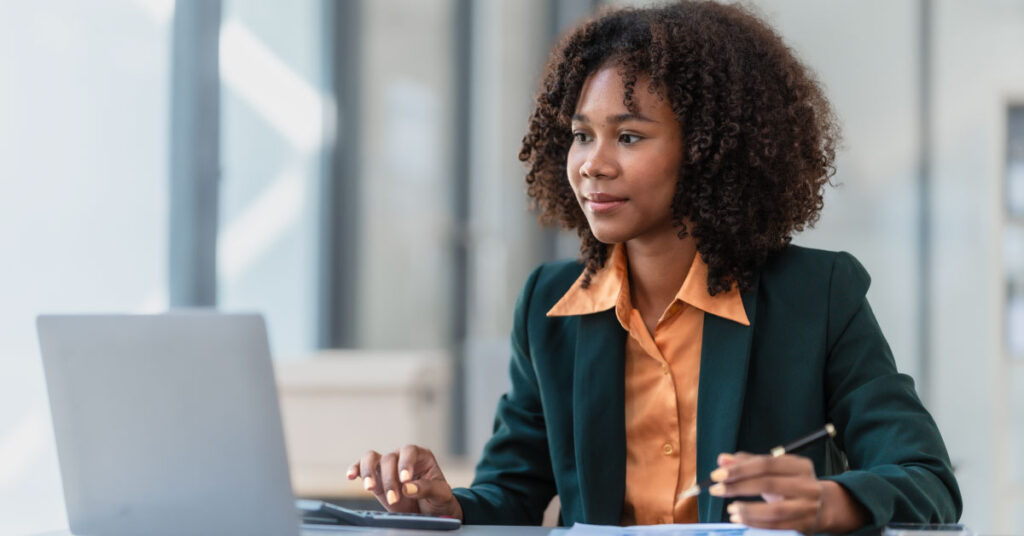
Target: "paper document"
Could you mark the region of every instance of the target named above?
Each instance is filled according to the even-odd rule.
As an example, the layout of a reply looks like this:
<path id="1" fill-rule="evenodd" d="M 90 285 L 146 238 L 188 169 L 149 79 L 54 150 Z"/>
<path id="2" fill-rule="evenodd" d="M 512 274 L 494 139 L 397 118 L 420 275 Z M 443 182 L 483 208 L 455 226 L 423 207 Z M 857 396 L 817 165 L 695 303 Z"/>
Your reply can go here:
<path id="1" fill-rule="evenodd" d="M 565 536 L 803 536 L 798 532 L 794 531 L 774 530 L 751 528 L 744 525 L 723 523 L 687 524 L 672 524 L 622 527 L 602 525 L 594 525 L 575 523 Z"/>

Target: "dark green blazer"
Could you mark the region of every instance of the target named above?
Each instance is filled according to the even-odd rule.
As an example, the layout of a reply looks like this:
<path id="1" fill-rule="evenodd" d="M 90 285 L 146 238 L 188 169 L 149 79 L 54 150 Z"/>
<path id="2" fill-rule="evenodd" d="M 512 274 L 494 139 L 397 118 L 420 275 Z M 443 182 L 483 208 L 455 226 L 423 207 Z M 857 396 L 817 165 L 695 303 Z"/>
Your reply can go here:
<path id="1" fill-rule="evenodd" d="M 890 521 L 952 522 L 958 519 L 963 505 L 945 448 L 934 421 L 918 399 L 911 378 L 897 372 L 890 349 L 865 298 L 871 278 L 852 255 L 790 246 L 769 258 L 751 291 L 741 293 L 750 327 L 705 313 L 697 410 L 697 474 L 702 480 L 714 469 L 719 452 L 762 452 L 832 422 L 839 432 L 834 443 L 821 443 L 801 453 L 813 460 L 817 474 L 838 481 L 870 512 L 872 528 Z M 510 388 L 498 403 L 493 436 L 485 447 L 472 487 L 454 490 L 468 524 L 539 524 L 550 498 L 557 493 L 561 501 L 561 523 L 619 524 L 623 502 L 625 477 L 624 354 L 627 334 L 611 310 L 587 315 L 548 318 L 546 314 L 581 274 L 583 266 L 575 261 L 543 264 L 529 276 L 516 305 L 511 341 Z M 699 496 L 700 522 L 722 522 L 726 502 L 704 493 Z"/>

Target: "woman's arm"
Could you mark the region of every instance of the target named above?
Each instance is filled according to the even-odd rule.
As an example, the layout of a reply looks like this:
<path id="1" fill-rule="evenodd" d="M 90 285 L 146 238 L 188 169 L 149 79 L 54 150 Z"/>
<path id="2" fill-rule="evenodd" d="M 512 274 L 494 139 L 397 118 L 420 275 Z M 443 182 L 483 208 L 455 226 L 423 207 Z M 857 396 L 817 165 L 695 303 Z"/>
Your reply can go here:
<path id="1" fill-rule="evenodd" d="M 529 276 L 516 304 L 511 344 L 510 389 L 499 401 L 496 413 L 493 436 L 486 444 L 482 458 L 477 467 L 474 481 L 470 488 L 458 488 L 453 491 L 462 508 L 465 524 L 540 525 L 544 510 L 556 492 L 550 460 L 543 408 L 527 335 L 527 318 L 531 300 L 542 266 Z"/>
<path id="2" fill-rule="evenodd" d="M 941 437 L 933 420 L 918 399 L 910 377 L 897 373 L 893 357 L 865 298 L 870 279 L 859 263 L 850 254 L 839 253 L 834 260 L 830 280 L 824 374 L 827 418 L 838 430 L 837 442 L 845 448 L 851 471 L 818 479 L 811 460 L 797 455 L 772 456 L 741 453 L 721 455 L 711 478 L 718 483 L 708 490 L 713 495 L 729 498 L 760 495 L 766 502 L 732 502 L 727 509 L 732 521 L 764 528 L 797 530 L 806 533 L 844 533 L 864 528 L 878 528 L 890 522 L 953 522 L 961 515 L 961 499 Z"/>
<path id="3" fill-rule="evenodd" d="M 855 258 L 846 253 L 839 253 L 834 264 L 830 288 L 829 323 L 829 349 L 826 376 L 828 415 L 840 433 L 836 439 L 847 455 L 852 470 L 826 478 L 841 485 L 869 513 L 868 527 L 880 527 L 889 522 L 956 522 L 962 511 L 962 500 L 942 438 L 933 419 L 918 399 L 911 377 L 897 372 L 891 351 L 865 297 L 870 280 L 866 271 Z"/>

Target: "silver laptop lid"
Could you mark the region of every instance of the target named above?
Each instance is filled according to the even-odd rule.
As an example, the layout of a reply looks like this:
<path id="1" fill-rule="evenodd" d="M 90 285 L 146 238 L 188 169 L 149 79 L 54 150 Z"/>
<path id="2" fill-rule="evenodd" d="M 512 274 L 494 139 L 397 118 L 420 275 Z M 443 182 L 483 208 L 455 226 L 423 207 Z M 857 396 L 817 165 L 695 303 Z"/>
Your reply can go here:
<path id="1" fill-rule="evenodd" d="M 283 434 L 264 321 L 260 315 L 228 315 L 209 312 L 188 312 L 159 315 L 99 315 L 39 316 L 37 323 L 70 527 L 77 534 L 146 535 L 227 534 L 296 536 L 299 532 L 289 478 Z"/>

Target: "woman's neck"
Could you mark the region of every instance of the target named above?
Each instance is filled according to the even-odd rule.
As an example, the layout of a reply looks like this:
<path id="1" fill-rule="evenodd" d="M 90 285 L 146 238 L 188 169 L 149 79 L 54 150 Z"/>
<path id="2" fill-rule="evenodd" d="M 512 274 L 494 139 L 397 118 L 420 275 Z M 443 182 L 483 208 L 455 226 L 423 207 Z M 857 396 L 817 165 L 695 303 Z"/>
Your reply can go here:
<path id="1" fill-rule="evenodd" d="M 633 306 L 639 310 L 652 333 L 654 324 L 668 305 L 672 302 L 688 273 L 696 254 L 696 243 L 691 235 L 681 239 L 673 236 L 672 240 L 655 243 L 630 241 L 625 244 L 629 270 L 630 290 Z"/>

